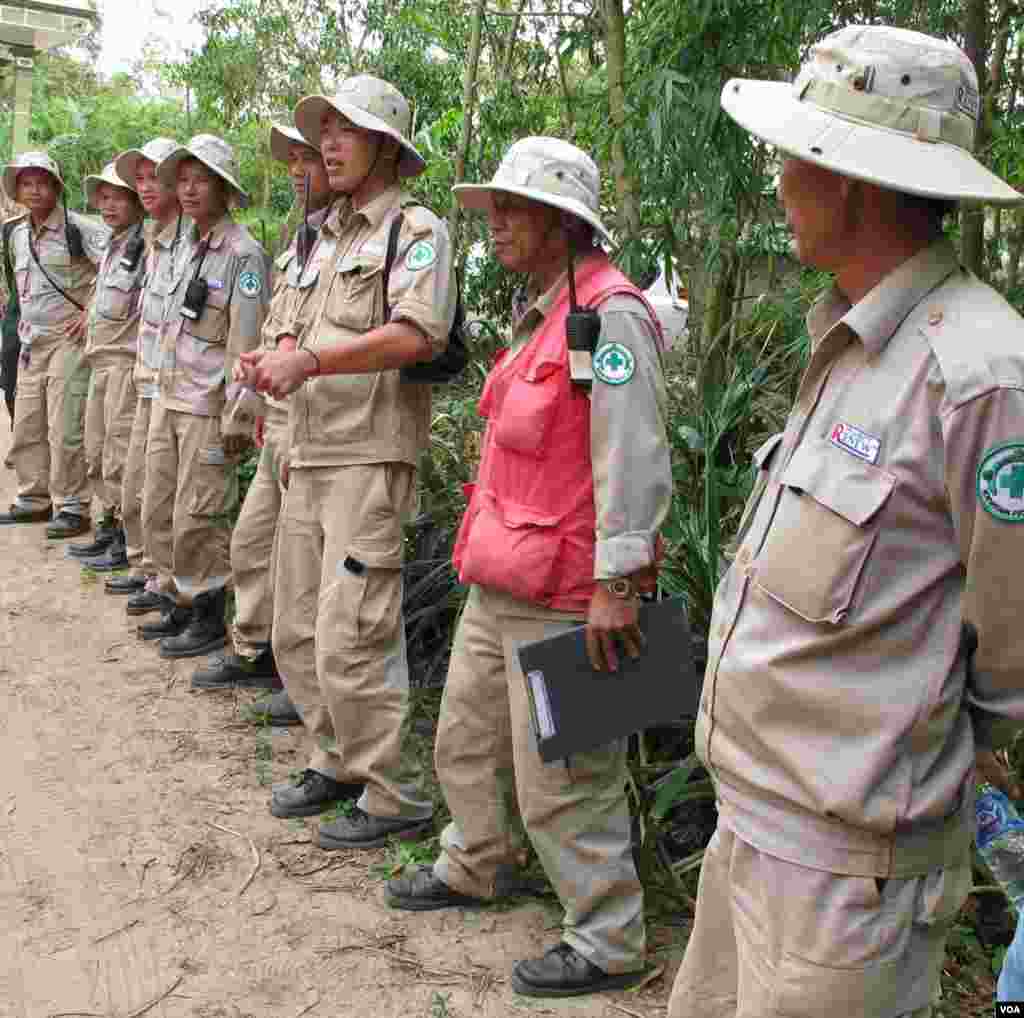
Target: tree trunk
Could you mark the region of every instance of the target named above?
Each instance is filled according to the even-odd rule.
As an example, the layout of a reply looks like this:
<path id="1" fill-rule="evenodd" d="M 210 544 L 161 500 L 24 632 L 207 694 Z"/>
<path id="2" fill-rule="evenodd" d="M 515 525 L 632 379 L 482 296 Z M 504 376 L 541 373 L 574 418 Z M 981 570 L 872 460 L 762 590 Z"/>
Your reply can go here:
<path id="1" fill-rule="evenodd" d="M 466 162 L 472 138 L 472 129 L 481 43 L 482 26 L 486 0 L 477 0 L 473 13 L 469 46 L 463 84 L 463 97 L 462 104 L 463 118 L 459 143 L 455 158 L 454 171 L 454 183 L 461 183 L 465 178 Z M 453 251 L 457 253 L 459 245 L 459 230 L 460 206 L 457 201 L 453 201 L 449 219 L 449 230 Z"/>
<path id="2" fill-rule="evenodd" d="M 606 51 L 609 107 L 612 131 L 612 162 L 618 206 L 618 223 L 621 241 L 631 239 L 639 234 L 639 218 L 634 191 L 634 184 L 627 167 L 623 137 L 625 129 L 625 91 L 624 82 L 626 53 L 625 38 L 625 20 L 623 0 L 603 0 L 606 34 Z"/>
<path id="3" fill-rule="evenodd" d="M 975 140 L 975 151 L 981 155 L 987 146 L 990 135 L 990 119 L 986 112 L 989 106 L 988 95 L 988 66 L 989 32 L 987 0 L 967 0 L 964 10 L 964 50 L 974 65 L 978 79 L 979 95 L 982 102 Z M 979 276 L 984 277 L 984 207 L 979 205 L 962 206 L 960 215 L 961 229 L 961 259 L 964 265 Z"/>

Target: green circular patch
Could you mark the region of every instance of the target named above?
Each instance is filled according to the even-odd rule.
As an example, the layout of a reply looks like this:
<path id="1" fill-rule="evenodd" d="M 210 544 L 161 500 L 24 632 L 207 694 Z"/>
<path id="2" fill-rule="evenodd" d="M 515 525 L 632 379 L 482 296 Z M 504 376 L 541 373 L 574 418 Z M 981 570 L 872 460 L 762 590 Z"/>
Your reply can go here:
<path id="1" fill-rule="evenodd" d="M 993 516 L 1003 521 L 1017 523 L 1024 522 L 1024 441 L 1014 441 L 994 447 L 985 453 L 978 466 L 976 484 L 977 496 L 984 509 Z"/>
<path id="2" fill-rule="evenodd" d="M 411 271 L 418 271 L 426 268 L 435 263 L 437 255 L 435 247 L 430 241 L 420 240 L 409 249 L 405 261 L 407 269 Z"/>
<path id="3" fill-rule="evenodd" d="M 246 270 L 241 273 L 239 277 L 239 290 L 245 297 L 254 298 L 262 292 L 262 280 L 260 274 L 251 270 Z"/>
<path id="4" fill-rule="evenodd" d="M 593 355 L 593 369 L 596 377 L 607 384 L 612 385 L 621 385 L 627 383 L 635 375 L 636 365 L 635 357 L 627 346 L 617 342 L 608 342 L 601 345 Z"/>

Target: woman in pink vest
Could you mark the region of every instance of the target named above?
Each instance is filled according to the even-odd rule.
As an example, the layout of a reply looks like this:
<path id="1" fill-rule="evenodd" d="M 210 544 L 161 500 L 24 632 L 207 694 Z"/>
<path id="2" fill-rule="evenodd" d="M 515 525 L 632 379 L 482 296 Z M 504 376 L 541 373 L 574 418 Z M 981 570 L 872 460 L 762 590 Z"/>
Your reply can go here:
<path id="1" fill-rule="evenodd" d="M 456 543 L 454 562 L 462 582 L 472 585 L 455 640 L 437 735 L 436 767 L 452 815 L 435 865 L 411 868 L 387 885 L 390 905 L 413 910 L 473 905 L 508 892 L 526 855 L 514 817 L 517 807 L 525 829 L 566 912 L 562 940 L 541 957 L 515 964 L 511 982 L 518 992 L 535 996 L 566 996 L 629 986 L 643 975 L 645 947 L 642 892 L 631 850 L 624 740 L 555 764 L 543 764 L 536 747 L 517 646 L 586 622 L 588 649 L 595 668 L 616 670 L 618 653 L 639 653 L 637 590 L 652 584 L 658 533 L 669 508 L 671 485 L 660 331 L 652 311 L 634 285 L 613 266 L 597 243 L 609 236 L 598 215 L 598 170 L 587 154 L 559 139 L 536 137 L 514 143 L 489 185 L 459 185 L 454 192 L 465 207 L 487 213 L 497 258 L 507 270 L 525 275 L 525 285 L 516 302 L 509 341 L 487 378 L 478 410 L 488 420 L 479 470 Z M 569 355 L 565 328 L 570 306 L 567 267 L 571 250 L 576 252 L 575 283 L 578 304 L 597 309 L 594 350 Z"/>

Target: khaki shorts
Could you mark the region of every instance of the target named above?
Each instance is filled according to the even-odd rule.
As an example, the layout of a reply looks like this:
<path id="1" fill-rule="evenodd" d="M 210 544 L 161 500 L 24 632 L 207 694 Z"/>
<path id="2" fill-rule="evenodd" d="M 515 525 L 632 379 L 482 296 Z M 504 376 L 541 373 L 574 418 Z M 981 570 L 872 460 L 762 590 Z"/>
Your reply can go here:
<path id="1" fill-rule="evenodd" d="M 971 886 L 970 858 L 961 866 L 908 878 L 881 879 L 833 874 L 791 863 L 758 851 L 720 824 L 707 850 L 702 869 L 694 927 L 670 999 L 668 1018 L 822 1018 L 828 1014 L 850 1018 L 927 1018 L 937 996 L 947 934 Z"/>

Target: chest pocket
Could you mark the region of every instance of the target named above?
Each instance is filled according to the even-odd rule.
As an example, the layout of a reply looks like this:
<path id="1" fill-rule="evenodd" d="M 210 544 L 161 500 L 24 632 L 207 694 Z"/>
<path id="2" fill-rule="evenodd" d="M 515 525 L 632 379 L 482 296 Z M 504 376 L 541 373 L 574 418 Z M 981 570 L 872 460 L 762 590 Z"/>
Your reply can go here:
<path id="1" fill-rule="evenodd" d="M 568 384 L 566 371 L 559 371 L 559 365 L 546 363 L 540 365 L 527 377 L 515 372 L 509 381 L 496 412 L 494 439 L 498 445 L 523 455 L 540 458 L 546 448 L 556 414 L 556 407 L 564 384 Z"/>
<path id="2" fill-rule="evenodd" d="M 755 561 L 754 584 L 763 592 L 807 621 L 839 625 L 846 621 L 856 591 L 878 533 L 877 518 L 896 485 L 896 479 L 886 471 L 837 449 L 823 439 L 802 442 L 780 476 L 781 490 L 774 517 L 763 546 Z"/>
<path id="3" fill-rule="evenodd" d="M 136 309 L 137 287 L 138 278 L 136 274 L 119 268 L 109 273 L 98 288 L 96 302 L 96 310 L 101 317 L 115 321 L 126 321 L 132 317 Z"/>
<path id="4" fill-rule="evenodd" d="M 325 310 L 326 317 L 334 325 L 350 331 L 365 332 L 383 320 L 383 260 L 364 258 L 344 258 L 337 264 Z"/>
<path id="5" fill-rule="evenodd" d="M 226 342 L 229 317 L 228 312 L 229 294 L 225 288 L 210 289 L 202 314 L 197 320 L 184 319 L 183 332 L 205 343 L 222 345 Z M 184 286 L 188 284 L 184 281 L 179 285 Z"/>

